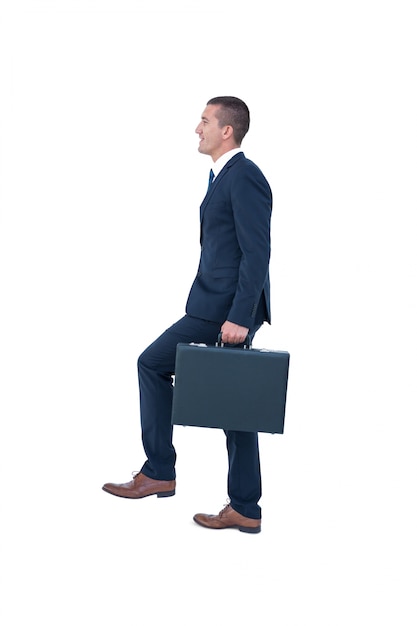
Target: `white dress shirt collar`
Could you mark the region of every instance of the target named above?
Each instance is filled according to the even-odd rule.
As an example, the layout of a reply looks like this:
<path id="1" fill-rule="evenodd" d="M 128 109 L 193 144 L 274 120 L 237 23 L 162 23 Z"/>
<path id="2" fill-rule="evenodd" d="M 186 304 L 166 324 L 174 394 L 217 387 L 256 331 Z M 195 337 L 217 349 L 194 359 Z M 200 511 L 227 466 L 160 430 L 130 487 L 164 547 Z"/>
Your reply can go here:
<path id="1" fill-rule="evenodd" d="M 215 161 L 212 165 L 212 170 L 214 174 L 214 177 L 216 177 L 231 158 L 240 152 L 242 152 L 242 148 L 237 148 L 229 151 L 225 153 Z"/>

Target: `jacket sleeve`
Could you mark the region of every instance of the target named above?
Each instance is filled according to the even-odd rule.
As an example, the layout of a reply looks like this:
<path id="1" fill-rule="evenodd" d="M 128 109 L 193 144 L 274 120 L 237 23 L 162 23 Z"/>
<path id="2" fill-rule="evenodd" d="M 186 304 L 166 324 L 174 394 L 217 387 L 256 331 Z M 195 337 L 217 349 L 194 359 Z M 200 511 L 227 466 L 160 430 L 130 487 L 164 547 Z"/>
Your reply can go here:
<path id="1" fill-rule="evenodd" d="M 231 199 L 237 239 L 242 253 L 239 269 L 238 283 L 233 301 L 227 319 L 232 322 L 248 328 L 252 327 L 263 290 L 269 275 L 269 264 L 271 248 L 270 241 L 270 230 L 272 207 L 272 192 L 266 179 L 258 167 L 250 161 L 234 179 L 231 188 Z"/>

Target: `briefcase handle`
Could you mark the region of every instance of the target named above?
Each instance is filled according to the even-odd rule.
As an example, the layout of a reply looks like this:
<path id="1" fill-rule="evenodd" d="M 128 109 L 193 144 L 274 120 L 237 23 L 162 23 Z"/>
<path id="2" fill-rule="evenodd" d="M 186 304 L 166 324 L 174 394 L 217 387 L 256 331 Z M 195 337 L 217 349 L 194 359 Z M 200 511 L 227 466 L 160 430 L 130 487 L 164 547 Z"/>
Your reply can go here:
<path id="1" fill-rule="evenodd" d="M 251 340 L 249 334 L 248 334 L 244 342 L 243 349 L 252 349 L 252 345 Z M 218 338 L 216 343 L 216 347 L 224 347 L 224 343 L 222 340 L 222 332 L 218 333 Z"/>

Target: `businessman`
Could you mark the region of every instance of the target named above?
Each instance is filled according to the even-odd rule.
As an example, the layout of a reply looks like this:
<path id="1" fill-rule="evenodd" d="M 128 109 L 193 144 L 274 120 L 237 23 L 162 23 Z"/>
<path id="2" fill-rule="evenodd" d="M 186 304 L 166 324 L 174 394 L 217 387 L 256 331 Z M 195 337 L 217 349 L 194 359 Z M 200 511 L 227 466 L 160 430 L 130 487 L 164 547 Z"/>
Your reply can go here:
<path id="1" fill-rule="evenodd" d="M 249 128 L 250 116 L 247 105 L 239 98 L 227 96 L 214 98 L 208 101 L 196 130 L 199 138 L 199 152 L 212 158 L 208 189 L 200 208 L 201 232 L 201 254 L 198 269 L 186 303 L 185 316 L 171 326 L 140 355 L 138 362 L 142 440 L 146 461 L 131 481 L 123 484 L 107 483 L 102 488 L 113 495 L 130 498 L 141 498 L 152 495 L 167 497 L 175 494 L 176 484 L 175 464 L 176 454 L 172 440 L 171 414 L 176 350 L 178 342 L 215 344 L 221 331 L 224 344 L 241 345 L 248 335 L 252 339 L 265 320 L 270 324 L 270 295 L 269 272 L 272 195 L 269 184 L 259 168 L 245 156 L 241 149 L 241 143 Z M 229 504 L 216 515 L 199 513 L 194 516 L 195 523 L 210 529 L 235 528 L 247 533 L 258 533 L 261 529 L 261 477 L 257 433 L 225 430 L 228 461 L 227 485 Z"/>

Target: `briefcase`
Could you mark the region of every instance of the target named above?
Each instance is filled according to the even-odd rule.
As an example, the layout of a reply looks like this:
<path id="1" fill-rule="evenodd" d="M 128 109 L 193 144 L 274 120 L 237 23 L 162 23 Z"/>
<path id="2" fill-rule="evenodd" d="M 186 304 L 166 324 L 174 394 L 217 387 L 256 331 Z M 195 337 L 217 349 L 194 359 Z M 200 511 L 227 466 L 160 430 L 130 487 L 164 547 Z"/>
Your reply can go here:
<path id="1" fill-rule="evenodd" d="M 204 344 L 181 343 L 177 345 L 171 424 L 217 428 L 227 430 L 274 433 L 283 434 L 287 392 L 287 388 L 290 356 L 288 352 L 253 348 L 249 344 L 245 348 L 224 346 L 220 343 L 210 347 Z"/>

